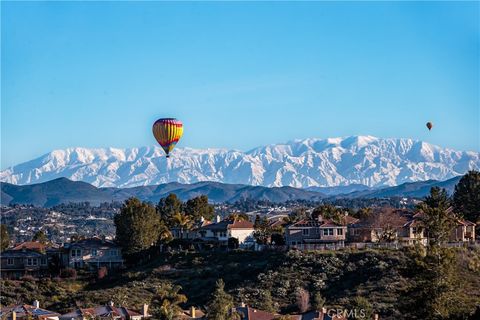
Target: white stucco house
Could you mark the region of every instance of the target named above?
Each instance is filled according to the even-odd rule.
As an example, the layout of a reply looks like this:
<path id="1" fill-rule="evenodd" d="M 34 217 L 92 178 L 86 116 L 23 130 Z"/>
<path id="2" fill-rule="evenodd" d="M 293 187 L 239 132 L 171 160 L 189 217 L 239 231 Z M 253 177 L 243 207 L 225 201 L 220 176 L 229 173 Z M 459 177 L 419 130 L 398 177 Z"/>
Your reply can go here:
<path id="1" fill-rule="evenodd" d="M 198 229 L 197 234 L 199 239 L 206 241 L 215 241 L 227 243 L 229 238 L 234 238 L 238 239 L 239 245 L 242 246 L 250 245 L 254 243 L 253 232 L 254 234 L 254 226 L 252 222 L 248 221 L 240 221 L 232 220 L 228 219 L 220 221 L 217 218 L 217 222 L 206 225 Z"/>

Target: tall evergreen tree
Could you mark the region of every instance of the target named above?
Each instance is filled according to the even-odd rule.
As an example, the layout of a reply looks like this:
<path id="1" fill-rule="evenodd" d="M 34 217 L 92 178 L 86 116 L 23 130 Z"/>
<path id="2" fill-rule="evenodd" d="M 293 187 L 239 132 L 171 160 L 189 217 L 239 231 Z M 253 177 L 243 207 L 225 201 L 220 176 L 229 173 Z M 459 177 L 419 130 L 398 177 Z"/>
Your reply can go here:
<path id="1" fill-rule="evenodd" d="M 480 172 L 472 170 L 462 177 L 456 186 L 453 196 L 453 203 L 455 212 L 461 215 L 466 219 L 476 223 L 480 223 Z"/>
<path id="2" fill-rule="evenodd" d="M 120 213 L 115 216 L 114 220 L 116 228 L 116 239 L 122 248 L 124 254 L 128 255 L 138 253 L 149 248 L 158 241 L 161 228 L 161 222 L 159 216 L 156 212 L 154 207 L 147 203 L 143 202 L 136 198 L 131 198 L 125 201 Z"/>
<path id="3" fill-rule="evenodd" d="M 173 218 L 175 214 L 183 212 L 183 204 L 181 200 L 174 194 L 169 194 L 167 197 L 160 199 L 159 203 L 158 203 L 156 208 L 158 213 L 160 217 L 165 223 L 169 227 L 173 226 L 174 224 Z"/>
<path id="4" fill-rule="evenodd" d="M 185 207 L 185 213 L 192 216 L 193 220 L 198 220 L 202 217 L 207 220 L 212 220 L 214 217 L 214 209 L 213 205 L 209 204 L 207 195 L 202 195 L 191 199 L 186 202 Z"/>
<path id="5" fill-rule="evenodd" d="M 48 242 L 48 238 L 45 233 L 41 230 L 38 230 L 34 235 L 32 239 L 32 241 L 40 242 L 40 243 L 44 244 Z"/>
<path id="6" fill-rule="evenodd" d="M 261 293 L 260 297 L 256 306 L 259 309 L 264 311 L 271 312 L 273 313 L 277 311 L 274 304 L 270 290 L 262 290 Z"/>
<path id="7" fill-rule="evenodd" d="M 7 227 L 5 224 L 1 224 L 0 227 L 0 250 L 2 251 L 8 248 L 10 243 L 10 239 Z"/>
<path id="8" fill-rule="evenodd" d="M 458 292 L 460 291 L 461 284 L 461 280 L 458 276 L 457 263 L 455 253 L 452 249 L 446 248 L 442 245 L 447 241 L 455 222 L 455 215 L 449 210 L 450 204 L 446 191 L 437 187 L 434 187 L 418 208 L 422 213 L 422 221 L 429 237 L 429 242 L 425 255 L 416 256 L 414 263 L 414 272 L 416 276 L 408 294 L 412 297 L 412 305 L 407 305 L 407 312 L 413 312 L 415 317 L 423 319 L 450 319 L 450 316 L 455 313 L 455 308 L 460 305 Z"/>
<path id="9" fill-rule="evenodd" d="M 455 222 L 455 214 L 449 210 L 450 206 L 450 202 L 446 190 L 438 187 L 432 187 L 430 193 L 418 207 L 418 209 L 422 214 L 421 219 L 426 230 L 429 240 L 429 245 L 434 246 L 440 245 L 447 241 L 450 235 Z"/>
<path id="10" fill-rule="evenodd" d="M 207 307 L 207 319 L 212 320 L 232 320 L 237 319 L 232 311 L 234 306 L 233 297 L 225 292 L 223 279 L 219 279 L 216 283 L 216 288 L 211 299 Z"/>

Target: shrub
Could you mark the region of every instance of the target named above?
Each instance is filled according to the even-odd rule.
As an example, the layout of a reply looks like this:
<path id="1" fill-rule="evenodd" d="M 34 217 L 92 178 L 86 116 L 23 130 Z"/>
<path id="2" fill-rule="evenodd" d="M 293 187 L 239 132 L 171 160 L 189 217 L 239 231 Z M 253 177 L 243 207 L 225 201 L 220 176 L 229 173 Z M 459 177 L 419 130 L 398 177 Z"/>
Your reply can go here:
<path id="1" fill-rule="evenodd" d="M 71 268 L 65 268 L 60 271 L 60 277 L 63 278 L 76 279 L 77 275 L 77 271 L 75 269 Z"/>

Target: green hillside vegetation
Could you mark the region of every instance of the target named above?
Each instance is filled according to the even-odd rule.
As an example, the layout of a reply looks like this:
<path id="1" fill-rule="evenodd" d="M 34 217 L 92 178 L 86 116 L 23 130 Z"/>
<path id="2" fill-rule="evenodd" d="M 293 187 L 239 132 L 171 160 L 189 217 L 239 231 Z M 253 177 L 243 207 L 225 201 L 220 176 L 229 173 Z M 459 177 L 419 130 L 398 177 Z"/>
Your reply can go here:
<path id="1" fill-rule="evenodd" d="M 384 319 L 406 319 L 406 314 L 417 311 L 409 307 L 417 302 L 408 292 L 417 285 L 418 253 L 413 249 L 403 250 L 384 250 L 321 252 L 261 252 L 242 251 L 199 253 L 185 252 L 164 254 L 148 264 L 136 267 L 127 272 L 108 276 L 104 279 L 82 278 L 75 280 L 56 279 L 48 280 L 2 281 L 2 305 L 23 301 L 28 302 L 38 298 L 44 308 L 65 312 L 70 311 L 74 305 L 88 306 L 104 304 L 110 300 L 138 309 L 144 303 L 154 301 L 153 310 L 157 310 L 172 291 L 186 296 L 188 300 L 180 305 L 184 307 L 192 305 L 203 307 L 208 304 L 216 282 L 220 278 L 224 280 L 226 291 L 232 295 L 236 303 L 244 302 L 258 308 L 270 308 L 277 312 L 288 313 L 298 312 L 297 296 L 298 290 L 303 289 L 309 294 L 311 305 L 318 305 L 318 300 L 325 300 L 325 306 L 332 307 L 348 308 L 363 300 Z M 461 248 L 449 250 L 457 256 L 458 264 L 453 266 L 459 273 L 458 280 L 455 286 L 458 309 L 449 319 L 462 319 L 474 312 L 480 298 L 480 250 Z"/>

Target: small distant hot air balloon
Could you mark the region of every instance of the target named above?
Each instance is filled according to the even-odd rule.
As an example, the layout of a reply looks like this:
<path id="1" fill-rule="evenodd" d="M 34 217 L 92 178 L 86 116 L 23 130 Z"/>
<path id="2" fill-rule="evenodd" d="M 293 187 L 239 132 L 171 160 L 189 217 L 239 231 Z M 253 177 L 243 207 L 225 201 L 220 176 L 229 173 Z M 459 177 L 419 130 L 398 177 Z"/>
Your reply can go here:
<path id="1" fill-rule="evenodd" d="M 172 151 L 179 140 L 182 136 L 183 132 L 183 126 L 182 122 L 174 118 L 161 118 L 154 122 L 152 130 L 154 137 L 161 146 L 165 152 L 168 159 L 169 153 Z"/>
<path id="2" fill-rule="evenodd" d="M 432 130 L 433 124 L 431 122 L 427 122 L 426 125 L 430 132 L 431 128 Z"/>

